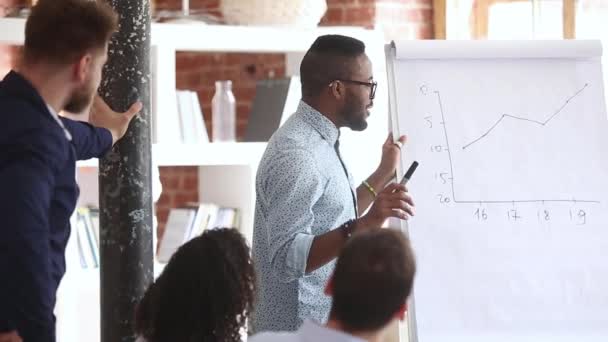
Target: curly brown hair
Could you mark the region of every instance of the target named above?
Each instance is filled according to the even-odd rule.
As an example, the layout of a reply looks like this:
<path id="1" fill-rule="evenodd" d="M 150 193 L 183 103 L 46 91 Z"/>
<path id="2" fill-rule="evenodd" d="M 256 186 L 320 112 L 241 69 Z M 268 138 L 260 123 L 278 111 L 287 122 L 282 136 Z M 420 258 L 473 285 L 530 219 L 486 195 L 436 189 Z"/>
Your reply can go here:
<path id="1" fill-rule="evenodd" d="M 253 307 L 255 292 L 255 274 L 248 245 L 242 235 L 235 229 L 222 228 L 207 231 L 183 245 L 176 251 L 157 280 L 149 287 L 137 308 L 135 323 L 136 333 L 142 336 L 149 342 L 183 342 L 206 341 L 229 342 L 242 340 L 240 334 Z"/>

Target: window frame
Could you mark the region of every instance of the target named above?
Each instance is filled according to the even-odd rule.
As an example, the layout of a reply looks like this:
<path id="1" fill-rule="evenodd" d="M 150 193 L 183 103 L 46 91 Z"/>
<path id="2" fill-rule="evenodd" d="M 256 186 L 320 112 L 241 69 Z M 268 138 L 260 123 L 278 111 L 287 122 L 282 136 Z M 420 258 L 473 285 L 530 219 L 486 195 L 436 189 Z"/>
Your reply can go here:
<path id="1" fill-rule="evenodd" d="M 471 28 L 471 32 L 473 39 L 486 39 L 488 34 L 488 26 L 489 9 L 491 5 L 498 3 L 519 2 L 532 0 L 476 0 L 473 10 L 473 24 Z M 562 0 L 562 17 L 563 21 L 562 34 L 563 39 L 576 39 L 576 34 L 575 28 L 576 26 L 576 0 Z M 447 5 L 446 0 L 433 0 L 434 20 L 433 18 L 434 36 L 435 39 L 446 39 L 447 35 L 446 29 L 447 21 L 446 10 L 447 12 Z"/>

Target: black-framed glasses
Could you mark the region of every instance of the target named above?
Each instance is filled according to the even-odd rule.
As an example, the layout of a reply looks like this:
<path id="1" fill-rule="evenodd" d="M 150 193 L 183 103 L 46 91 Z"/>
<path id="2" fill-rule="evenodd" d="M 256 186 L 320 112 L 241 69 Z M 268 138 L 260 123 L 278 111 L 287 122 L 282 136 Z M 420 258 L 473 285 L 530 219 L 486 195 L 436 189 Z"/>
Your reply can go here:
<path id="1" fill-rule="evenodd" d="M 370 100 L 373 100 L 375 97 L 375 95 L 377 87 L 377 82 L 375 81 L 366 82 L 362 81 L 353 80 L 341 79 L 337 79 L 337 81 L 362 85 L 370 87 L 371 91 L 370 92 Z"/>

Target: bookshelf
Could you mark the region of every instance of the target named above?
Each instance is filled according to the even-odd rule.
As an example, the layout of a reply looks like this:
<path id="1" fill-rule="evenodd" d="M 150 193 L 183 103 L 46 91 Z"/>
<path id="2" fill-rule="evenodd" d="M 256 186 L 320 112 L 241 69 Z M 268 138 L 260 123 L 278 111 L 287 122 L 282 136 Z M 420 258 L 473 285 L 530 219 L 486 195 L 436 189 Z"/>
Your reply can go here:
<path id="1" fill-rule="evenodd" d="M 361 181 L 371 173 L 379 163 L 382 145 L 388 131 L 388 101 L 384 49 L 385 42 L 382 32 L 353 27 L 322 27 L 311 29 L 272 27 L 224 26 L 220 25 L 151 23 L 151 93 L 153 141 L 152 150 L 153 166 L 197 166 L 199 170 L 199 197 L 202 202 L 212 202 L 222 206 L 238 208 L 241 216 L 241 232 L 251 241 L 255 203 L 255 177 L 257 166 L 267 143 L 217 143 L 185 144 L 172 142 L 161 128 L 173 124 L 178 118 L 176 94 L 175 63 L 176 51 L 263 53 L 286 53 L 287 76 L 297 75 L 302 57 L 317 36 L 327 34 L 342 34 L 355 37 L 365 42 L 368 55 L 373 63 L 375 77 L 379 82 L 367 130 L 361 132 L 341 131 L 341 154 L 348 164 L 356 182 Z M 77 257 L 68 251 L 67 256 L 68 270 L 59 291 L 56 313 L 58 317 L 57 328 L 59 342 L 99 341 L 99 269 L 81 269 Z M 9 18 L 0 18 L 0 45 L 23 45 L 25 19 Z M 89 174 L 87 183 L 81 185 L 81 205 L 84 199 L 96 199 L 98 192 L 95 175 Z M 78 162 L 79 169 L 89 172 L 98 166 L 97 159 Z M 155 274 L 159 273 L 162 266 L 155 262 Z"/>

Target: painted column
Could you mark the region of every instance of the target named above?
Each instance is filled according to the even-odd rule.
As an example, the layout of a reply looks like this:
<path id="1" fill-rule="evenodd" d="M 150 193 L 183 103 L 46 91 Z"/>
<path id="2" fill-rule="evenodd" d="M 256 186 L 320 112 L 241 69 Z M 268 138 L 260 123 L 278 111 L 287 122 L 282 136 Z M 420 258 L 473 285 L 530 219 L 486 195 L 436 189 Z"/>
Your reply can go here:
<path id="1" fill-rule="evenodd" d="M 153 279 L 153 249 L 151 169 L 150 62 L 150 0 L 108 1 L 119 15 L 120 28 L 110 43 L 108 58 L 99 92 L 113 110 L 121 112 L 126 111 L 134 101 L 139 100 L 144 106 L 140 114 L 133 119 L 126 135 L 99 164 L 101 244 L 100 248 L 101 264 L 101 342 L 135 341 L 133 326 L 134 310 L 147 287 Z"/>

